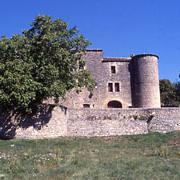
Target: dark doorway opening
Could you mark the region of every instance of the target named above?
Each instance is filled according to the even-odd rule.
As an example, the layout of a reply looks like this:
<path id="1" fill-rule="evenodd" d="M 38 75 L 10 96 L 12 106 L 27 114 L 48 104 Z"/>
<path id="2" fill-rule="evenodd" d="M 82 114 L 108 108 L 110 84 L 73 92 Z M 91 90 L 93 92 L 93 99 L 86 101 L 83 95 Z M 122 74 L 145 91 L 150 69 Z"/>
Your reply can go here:
<path id="1" fill-rule="evenodd" d="M 83 104 L 83 108 L 90 108 L 90 104 Z"/>
<path id="2" fill-rule="evenodd" d="M 114 100 L 112 101 L 111 101 L 107 104 L 108 108 L 122 108 L 122 104 L 118 101 Z"/>

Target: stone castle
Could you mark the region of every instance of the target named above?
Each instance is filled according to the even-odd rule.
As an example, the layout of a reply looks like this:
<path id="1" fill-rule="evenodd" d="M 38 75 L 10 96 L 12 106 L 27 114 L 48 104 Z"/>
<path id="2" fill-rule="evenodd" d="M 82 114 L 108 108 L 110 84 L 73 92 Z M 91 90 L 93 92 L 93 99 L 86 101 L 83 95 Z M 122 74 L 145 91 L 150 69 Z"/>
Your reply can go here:
<path id="1" fill-rule="evenodd" d="M 150 132 L 159 132 L 163 133 L 180 130 L 180 108 L 160 108 L 160 101 L 159 83 L 158 72 L 158 56 L 151 54 L 143 54 L 132 56 L 128 58 L 103 58 L 103 50 L 88 50 L 83 57 L 86 63 L 86 67 L 90 72 L 96 83 L 96 87 L 94 88 L 93 92 L 89 92 L 85 87 L 78 93 L 74 90 L 68 93 L 64 101 L 60 101 L 61 105 L 55 104 L 51 104 L 52 99 L 47 102 L 44 109 L 37 114 L 31 117 L 27 116 L 23 117 L 21 123 L 17 125 L 12 122 L 5 124 L 1 120 L 4 117 L 0 117 L 0 138 L 26 138 L 30 139 L 45 138 L 52 138 L 62 136 L 84 136 L 88 137 L 101 136 L 131 135 L 138 134 L 146 134 Z"/>
<path id="2" fill-rule="evenodd" d="M 143 54 L 137 55 L 127 58 L 103 58 L 103 50 L 87 50 L 83 58 L 86 63 L 86 68 L 91 72 L 92 76 L 96 83 L 95 89 L 90 94 L 85 88 L 78 94 L 73 91 L 68 94 L 64 105 L 71 108 L 93 108 L 97 109 L 110 108 L 159 108 L 160 106 L 159 78 L 158 77 L 158 56 L 151 54 Z"/>

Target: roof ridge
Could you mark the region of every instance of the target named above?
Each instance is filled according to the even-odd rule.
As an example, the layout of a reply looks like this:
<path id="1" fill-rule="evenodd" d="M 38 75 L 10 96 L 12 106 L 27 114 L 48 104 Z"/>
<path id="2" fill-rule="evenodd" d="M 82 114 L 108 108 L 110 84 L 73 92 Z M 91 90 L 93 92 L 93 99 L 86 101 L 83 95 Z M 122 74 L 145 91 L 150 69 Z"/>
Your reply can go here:
<path id="1" fill-rule="evenodd" d="M 95 52 L 104 51 L 101 49 L 87 49 L 84 51 L 91 52 L 91 51 Z"/>
<path id="2" fill-rule="evenodd" d="M 131 57 L 105 57 L 102 59 L 131 59 Z"/>
<path id="3" fill-rule="evenodd" d="M 104 57 L 102 61 L 107 62 L 129 62 L 131 59 L 131 57 Z"/>

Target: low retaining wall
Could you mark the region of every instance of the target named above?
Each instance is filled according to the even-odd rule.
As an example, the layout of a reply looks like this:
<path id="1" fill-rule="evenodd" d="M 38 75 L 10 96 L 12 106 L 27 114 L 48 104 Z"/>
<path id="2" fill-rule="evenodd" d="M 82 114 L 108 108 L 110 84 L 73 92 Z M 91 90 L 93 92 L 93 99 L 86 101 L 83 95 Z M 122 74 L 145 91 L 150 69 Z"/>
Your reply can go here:
<path id="1" fill-rule="evenodd" d="M 93 109 L 69 110 L 69 118 L 67 121 L 67 136 L 101 136 L 120 135 L 141 134 L 145 134 L 149 132 L 164 132 L 162 133 L 173 131 L 180 130 L 180 108 L 169 108 L 147 109 L 136 109 L 107 109 L 97 110 Z"/>
<path id="2" fill-rule="evenodd" d="M 28 138 L 32 139 L 39 138 L 52 138 L 62 136 L 86 136 L 90 137 L 97 136 L 111 136 L 120 135 L 141 134 L 145 134 L 151 132 L 167 132 L 180 130 L 180 108 L 170 108 L 148 109 L 87 109 L 64 109 L 57 106 L 49 113 L 47 114 L 40 115 L 35 119 L 28 119 L 28 121 L 25 120 L 23 125 L 17 126 L 14 129 L 14 137 L 19 138 Z M 2 127 L 0 130 L 0 134 L 2 134 Z M 33 121 L 30 123 L 28 122 Z"/>

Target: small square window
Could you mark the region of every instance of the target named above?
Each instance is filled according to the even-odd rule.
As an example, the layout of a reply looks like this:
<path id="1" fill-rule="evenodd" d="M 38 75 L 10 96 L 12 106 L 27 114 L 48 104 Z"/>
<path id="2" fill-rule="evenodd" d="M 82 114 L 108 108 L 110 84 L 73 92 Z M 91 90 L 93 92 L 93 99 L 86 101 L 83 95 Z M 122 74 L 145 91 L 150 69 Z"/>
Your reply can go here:
<path id="1" fill-rule="evenodd" d="M 113 83 L 108 83 L 108 90 L 109 92 L 113 92 Z"/>
<path id="2" fill-rule="evenodd" d="M 120 88 L 119 83 L 115 83 L 115 92 L 119 92 L 120 90 Z"/>
<path id="3" fill-rule="evenodd" d="M 114 74 L 116 73 L 116 66 L 111 66 L 111 73 Z"/>

